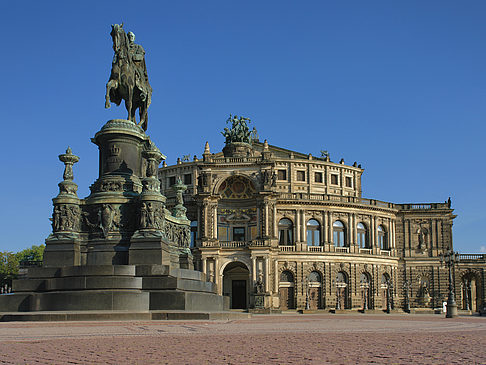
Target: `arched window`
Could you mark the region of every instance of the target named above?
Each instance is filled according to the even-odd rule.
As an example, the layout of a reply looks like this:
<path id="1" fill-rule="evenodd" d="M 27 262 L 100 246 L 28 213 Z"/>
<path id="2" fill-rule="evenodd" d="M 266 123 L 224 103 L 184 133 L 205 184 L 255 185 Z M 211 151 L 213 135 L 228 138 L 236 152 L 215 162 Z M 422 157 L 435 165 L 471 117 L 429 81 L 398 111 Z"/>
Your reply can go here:
<path id="1" fill-rule="evenodd" d="M 339 271 L 341 272 L 338 272 L 335 279 L 337 284 L 347 284 L 347 277 L 346 273 Z"/>
<path id="2" fill-rule="evenodd" d="M 292 245 L 294 244 L 293 237 L 293 224 L 291 220 L 286 218 L 284 218 L 279 221 L 278 225 L 279 231 L 279 244 L 282 245 Z"/>
<path id="3" fill-rule="evenodd" d="M 198 222 L 196 221 L 191 221 L 190 225 L 191 233 L 191 238 L 190 247 L 195 247 L 196 245 L 197 236 Z"/>
<path id="4" fill-rule="evenodd" d="M 369 248 L 369 246 L 367 236 L 367 231 L 365 225 L 362 223 L 358 223 L 357 226 L 357 234 L 358 246 L 361 248 Z"/>
<path id="5" fill-rule="evenodd" d="M 379 225 L 377 229 L 378 235 L 378 246 L 383 250 L 388 250 L 390 249 L 388 243 L 387 237 L 385 229 L 382 225 Z"/>
<path id="6" fill-rule="evenodd" d="M 307 222 L 307 244 L 310 246 L 319 246 L 320 244 L 320 225 L 318 221 L 314 219 L 312 219 Z"/>
<path id="7" fill-rule="evenodd" d="M 288 282 L 292 283 L 294 280 L 292 272 L 291 272 L 287 270 L 285 271 L 283 271 L 280 276 L 280 282 Z"/>
<path id="8" fill-rule="evenodd" d="M 381 277 L 381 287 L 383 288 L 387 288 L 390 283 L 390 275 L 387 273 L 383 273 Z"/>
<path id="9" fill-rule="evenodd" d="M 345 239 L 345 228 L 344 223 L 338 220 L 333 223 L 333 237 L 334 245 L 337 247 L 342 247 L 346 246 Z"/>
<path id="10" fill-rule="evenodd" d="M 368 274 L 366 273 L 362 273 L 360 276 L 360 285 L 363 287 L 368 287 L 370 283 L 370 279 Z"/>
<path id="11" fill-rule="evenodd" d="M 320 273 L 316 271 L 312 271 L 309 275 L 309 282 L 314 283 L 320 283 L 322 281 Z"/>

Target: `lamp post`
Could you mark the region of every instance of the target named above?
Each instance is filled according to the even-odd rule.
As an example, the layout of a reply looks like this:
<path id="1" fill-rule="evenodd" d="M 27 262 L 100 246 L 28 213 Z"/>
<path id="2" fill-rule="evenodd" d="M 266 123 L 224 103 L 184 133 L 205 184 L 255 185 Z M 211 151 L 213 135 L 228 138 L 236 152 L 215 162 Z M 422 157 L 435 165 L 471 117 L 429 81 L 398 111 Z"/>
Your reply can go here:
<path id="1" fill-rule="evenodd" d="M 391 299 L 391 295 L 393 287 L 393 285 L 391 281 L 392 280 L 388 278 L 386 281 L 386 312 L 390 314 L 392 302 Z"/>
<path id="2" fill-rule="evenodd" d="M 454 296 L 454 291 L 452 271 L 454 267 L 455 263 L 459 261 L 458 254 L 452 250 L 448 250 L 440 255 L 441 264 L 445 264 L 449 270 L 449 283 L 448 298 L 446 308 L 446 318 L 450 318 L 457 317 L 458 314 L 457 307 Z"/>
<path id="3" fill-rule="evenodd" d="M 338 278 L 332 281 L 336 288 L 336 305 L 335 309 L 337 310 L 341 310 L 341 301 L 342 291 L 341 293 L 342 287 L 342 283 Z"/>
<path id="4" fill-rule="evenodd" d="M 465 285 L 464 290 L 465 288 L 465 294 L 466 310 L 470 310 L 469 297 L 469 291 L 471 287 L 470 284 L 470 282 L 466 279 Z"/>
<path id="5" fill-rule="evenodd" d="M 369 297 L 369 283 L 367 279 L 362 277 L 360 285 L 363 291 L 363 311 L 365 311 L 369 309 L 368 305 Z"/>
<path id="6" fill-rule="evenodd" d="M 405 291 L 405 311 L 409 313 L 410 311 L 410 285 L 408 281 L 409 280 L 405 280 L 403 287 Z"/>
<path id="7" fill-rule="evenodd" d="M 310 283 L 309 278 L 306 278 L 305 284 L 306 286 L 306 310 L 309 310 L 310 308 Z"/>

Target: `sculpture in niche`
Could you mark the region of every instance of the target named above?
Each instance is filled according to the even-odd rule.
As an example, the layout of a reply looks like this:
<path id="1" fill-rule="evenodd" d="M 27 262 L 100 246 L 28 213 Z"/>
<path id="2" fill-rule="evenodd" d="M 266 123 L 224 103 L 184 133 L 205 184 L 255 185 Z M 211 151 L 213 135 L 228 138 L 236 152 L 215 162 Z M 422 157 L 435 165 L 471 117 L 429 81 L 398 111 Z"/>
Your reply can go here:
<path id="1" fill-rule="evenodd" d="M 271 185 L 272 187 L 276 187 L 277 185 L 277 175 L 274 171 L 272 174 L 272 181 Z"/>
<path id="2" fill-rule="evenodd" d="M 264 273 L 260 272 L 257 280 L 255 284 L 255 290 L 257 294 L 260 294 L 264 293 L 264 289 L 263 274 Z"/>
<path id="3" fill-rule="evenodd" d="M 428 232 L 427 228 L 423 227 L 421 223 L 419 226 L 419 227 L 416 232 L 418 236 L 418 250 L 424 250 L 427 248 L 428 240 Z"/>

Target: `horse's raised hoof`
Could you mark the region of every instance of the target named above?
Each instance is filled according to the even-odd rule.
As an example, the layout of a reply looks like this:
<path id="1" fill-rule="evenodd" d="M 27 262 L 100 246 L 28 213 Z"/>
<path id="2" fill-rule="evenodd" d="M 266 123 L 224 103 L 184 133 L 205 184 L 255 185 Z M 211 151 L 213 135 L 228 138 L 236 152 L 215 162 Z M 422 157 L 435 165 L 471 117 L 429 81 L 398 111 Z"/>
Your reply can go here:
<path id="1" fill-rule="evenodd" d="M 111 107 L 111 105 L 109 101 L 106 101 L 105 104 L 105 108 L 107 109 Z"/>

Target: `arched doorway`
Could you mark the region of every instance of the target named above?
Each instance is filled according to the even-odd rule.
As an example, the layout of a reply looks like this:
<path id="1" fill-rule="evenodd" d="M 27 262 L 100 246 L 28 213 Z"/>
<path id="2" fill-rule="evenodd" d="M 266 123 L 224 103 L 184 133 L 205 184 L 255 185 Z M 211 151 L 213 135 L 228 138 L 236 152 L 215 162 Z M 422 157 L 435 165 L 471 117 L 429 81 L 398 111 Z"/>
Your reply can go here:
<path id="1" fill-rule="evenodd" d="M 381 279 L 381 285 L 382 309 L 387 311 L 391 309 L 393 305 L 392 300 L 392 291 L 393 287 L 390 279 L 390 275 L 387 273 L 383 273 Z"/>
<path id="2" fill-rule="evenodd" d="M 362 306 L 363 310 L 367 310 L 372 308 L 371 299 L 371 277 L 369 273 L 365 272 L 363 272 L 360 277 L 360 285 L 362 301 Z"/>
<path id="3" fill-rule="evenodd" d="M 322 308 L 321 297 L 322 299 L 322 278 L 321 274 L 317 271 L 312 271 L 308 277 L 308 292 L 309 310 L 316 310 Z"/>
<path id="4" fill-rule="evenodd" d="M 280 278 L 279 287 L 280 305 L 280 309 L 283 310 L 291 309 L 295 309 L 294 292 L 294 276 L 291 271 L 286 270 L 281 273 Z"/>
<path id="5" fill-rule="evenodd" d="M 342 271 L 338 272 L 334 281 L 336 288 L 336 309 L 339 310 L 348 308 L 348 277 L 346 273 Z"/>
<path id="6" fill-rule="evenodd" d="M 479 307 L 478 299 L 480 296 L 478 295 L 479 287 L 477 279 L 476 281 L 476 276 L 472 273 L 466 273 L 463 277 L 461 282 L 462 296 L 462 308 L 465 310 L 470 310 L 473 312 L 477 312 Z"/>
<path id="7" fill-rule="evenodd" d="M 224 268 L 223 275 L 223 295 L 230 296 L 230 309 L 248 309 L 249 291 L 249 282 L 250 274 L 246 265 L 240 262 L 236 261 L 230 263 Z"/>

